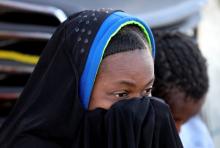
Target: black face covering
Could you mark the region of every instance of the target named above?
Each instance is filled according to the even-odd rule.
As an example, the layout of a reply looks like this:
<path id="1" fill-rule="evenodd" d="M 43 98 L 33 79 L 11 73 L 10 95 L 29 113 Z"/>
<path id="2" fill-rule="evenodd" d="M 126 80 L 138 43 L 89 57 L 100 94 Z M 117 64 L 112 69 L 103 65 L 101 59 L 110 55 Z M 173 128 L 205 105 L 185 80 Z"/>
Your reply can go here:
<path id="1" fill-rule="evenodd" d="M 106 22 L 106 18 L 116 12 L 111 10 L 100 10 L 96 11 L 86 11 L 75 14 L 68 18 L 57 30 L 51 38 L 41 56 L 40 60 L 35 69 L 29 81 L 19 99 L 15 107 L 6 121 L 1 128 L 0 133 L 0 147 L 3 148 L 99 148 L 103 147 L 114 148 L 177 148 L 182 147 L 171 116 L 168 108 L 166 105 L 151 98 L 137 98 L 121 101 L 113 105 L 109 110 L 99 109 L 92 111 L 87 111 L 82 104 L 82 98 L 79 93 L 80 79 L 89 57 L 88 56 L 95 39 L 97 33 L 101 25 Z"/>
<path id="2" fill-rule="evenodd" d="M 78 141 L 74 147 L 91 148 L 91 147 L 98 148 L 108 147 L 109 148 L 173 148 L 177 148 L 182 147 L 175 129 L 172 118 L 170 114 L 167 106 L 159 101 L 152 97 L 144 97 L 142 98 L 134 98 L 127 100 L 120 101 L 115 104 L 108 110 L 101 109 L 97 109 L 93 111 L 87 112 L 84 118 L 84 124 L 80 132 L 80 136 L 78 136 Z"/>

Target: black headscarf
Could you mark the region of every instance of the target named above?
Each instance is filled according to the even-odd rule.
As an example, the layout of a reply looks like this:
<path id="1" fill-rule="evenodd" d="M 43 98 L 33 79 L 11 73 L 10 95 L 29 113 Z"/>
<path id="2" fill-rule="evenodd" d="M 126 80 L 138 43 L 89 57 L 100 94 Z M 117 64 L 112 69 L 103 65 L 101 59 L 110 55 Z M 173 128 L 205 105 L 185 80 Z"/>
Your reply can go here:
<path id="1" fill-rule="evenodd" d="M 130 23 L 137 24 L 139 20 L 124 13 L 104 9 L 102 10 L 84 11 L 73 15 L 66 20 L 56 31 L 48 43 L 32 75 L 12 112 L 2 127 L 0 133 L 0 147 L 3 148 L 101 148 L 105 147 L 112 148 L 176 148 L 182 147 L 171 116 L 168 107 L 164 104 L 152 98 L 147 97 L 121 101 L 115 104 L 108 110 L 99 108 L 92 111 L 87 110 L 88 101 L 84 95 L 82 90 L 87 91 L 89 95 L 91 90 L 83 88 L 90 84 L 81 80 L 85 72 L 90 54 L 95 43 L 93 42 L 101 42 L 106 37 L 107 39 L 103 46 L 105 46 L 110 39 L 105 33 L 109 31 L 101 29 L 108 19 L 113 16 L 113 22 L 118 22 L 125 25 Z M 151 35 L 148 40 L 154 56 L 154 46 Z M 104 33 L 99 41 L 97 36 L 100 32 Z M 92 65 L 95 65 L 95 61 L 92 61 Z"/>

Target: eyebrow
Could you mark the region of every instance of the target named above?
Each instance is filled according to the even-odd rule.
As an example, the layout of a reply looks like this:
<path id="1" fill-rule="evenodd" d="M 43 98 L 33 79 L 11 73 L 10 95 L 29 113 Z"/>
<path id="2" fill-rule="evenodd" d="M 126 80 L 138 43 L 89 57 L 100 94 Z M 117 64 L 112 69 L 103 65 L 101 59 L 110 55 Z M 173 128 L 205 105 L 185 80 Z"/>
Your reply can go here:
<path id="1" fill-rule="evenodd" d="M 145 87 L 153 83 L 155 79 L 155 77 L 153 77 L 145 86 Z"/>
<path id="2" fill-rule="evenodd" d="M 119 84 L 131 86 L 133 87 L 137 85 L 136 84 L 134 81 L 130 80 L 119 80 L 121 81 L 117 82 Z M 145 87 L 149 85 L 154 82 L 154 78 L 155 80 L 154 76 L 145 86 Z"/>
<path id="3" fill-rule="evenodd" d="M 132 86 L 132 87 L 136 86 L 136 83 L 134 81 L 130 80 L 121 80 L 117 82 L 118 84 Z"/>

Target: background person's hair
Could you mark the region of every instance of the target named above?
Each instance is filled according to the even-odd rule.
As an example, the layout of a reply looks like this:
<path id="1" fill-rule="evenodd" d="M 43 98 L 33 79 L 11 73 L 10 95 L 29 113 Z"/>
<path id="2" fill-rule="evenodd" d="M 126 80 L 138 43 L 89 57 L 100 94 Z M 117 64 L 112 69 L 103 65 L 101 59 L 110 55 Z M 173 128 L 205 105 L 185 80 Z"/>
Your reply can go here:
<path id="1" fill-rule="evenodd" d="M 103 58 L 107 57 L 108 56 L 116 53 L 129 51 L 139 49 L 149 49 L 149 43 L 148 43 L 146 38 L 142 30 L 138 26 L 134 25 L 128 25 L 124 27 L 114 36 L 113 36 L 108 45 L 104 54 Z"/>
<path id="2" fill-rule="evenodd" d="M 164 98 L 173 88 L 176 88 L 182 92 L 187 96 L 189 96 L 193 99 L 198 100 L 202 98 L 206 94 L 208 90 L 209 84 L 206 61 L 198 47 L 197 43 L 190 37 L 178 32 L 155 31 L 155 37 L 157 52 L 155 60 L 155 80 L 153 92 L 153 96 Z"/>

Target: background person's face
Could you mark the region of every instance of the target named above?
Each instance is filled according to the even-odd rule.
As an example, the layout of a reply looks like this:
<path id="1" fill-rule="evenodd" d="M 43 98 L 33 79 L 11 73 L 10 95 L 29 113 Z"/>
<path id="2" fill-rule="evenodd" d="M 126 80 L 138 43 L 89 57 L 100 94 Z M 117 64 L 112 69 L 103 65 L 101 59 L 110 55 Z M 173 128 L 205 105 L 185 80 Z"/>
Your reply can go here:
<path id="1" fill-rule="evenodd" d="M 154 66 L 152 56 L 148 50 L 135 50 L 133 51 L 123 52 L 114 54 L 106 57 L 102 62 L 94 85 L 89 106 L 89 110 L 97 108 L 103 108 L 107 109 L 111 107 L 111 105 L 120 100 L 125 99 L 134 98 L 132 97 L 150 96 L 153 83 L 154 79 Z"/>
<path id="2" fill-rule="evenodd" d="M 190 97 L 186 97 L 184 93 L 180 91 L 175 89 L 168 94 L 165 99 L 168 104 L 170 107 L 175 123 L 177 129 L 180 133 L 181 127 L 182 125 L 193 116 L 197 114 L 200 111 L 205 99 L 204 99 L 205 97 L 195 101 L 196 100 Z"/>

